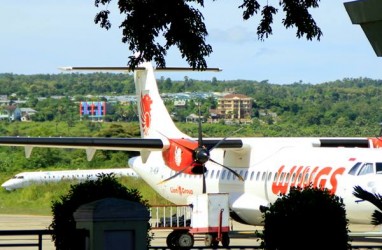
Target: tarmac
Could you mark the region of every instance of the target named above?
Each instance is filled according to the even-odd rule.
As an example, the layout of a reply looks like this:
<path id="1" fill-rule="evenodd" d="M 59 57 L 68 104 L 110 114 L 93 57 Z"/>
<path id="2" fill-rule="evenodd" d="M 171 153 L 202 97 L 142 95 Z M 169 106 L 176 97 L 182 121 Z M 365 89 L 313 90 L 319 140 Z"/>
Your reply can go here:
<path id="1" fill-rule="evenodd" d="M 47 229 L 52 221 L 52 216 L 24 215 L 18 215 L 0 214 L 0 230 L 29 230 L 33 229 L 38 230 L 42 230 Z M 257 246 L 261 243 L 255 236 L 255 231 L 263 229 L 260 227 L 250 226 L 241 224 L 236 222 L 231 222 L 230 241 L 230 246 Z M 375 244 L 368 241 L 367 237 L 362 236 L 363 232 L 368 232 L 370 234 L 377 233 L 381 234 L 381 227 L 378 227 L 370 225 L 349 225 L 350 232 L 355 235 L 360 234 L 362 239 L 353 242 L 352 244 L 363 244 L 361 245 Z M 171 231 L 167 229 L 160 229 L 158 230 L 152 230 L 153 239 L 151 242 L 151 246 L 158 247 L 166 247 L 166 237 Z M 0 244 L 16 243 L 23 242 L 37 242 L 37 236 L 0 236 Z M 52 242 L 50 234 L 43 236 L 43 241 L 42 250 L 55 250 L 54 242 Z M 195 235 L 195 242 L 194 246 L 204 246 L 204 235 Z M 24 247 L 1 247 L 1 250 L 37 249 L 38 248 Z M 378 237 L 379 240 L 382 248 L 382 242 L 381 237 Z"/>

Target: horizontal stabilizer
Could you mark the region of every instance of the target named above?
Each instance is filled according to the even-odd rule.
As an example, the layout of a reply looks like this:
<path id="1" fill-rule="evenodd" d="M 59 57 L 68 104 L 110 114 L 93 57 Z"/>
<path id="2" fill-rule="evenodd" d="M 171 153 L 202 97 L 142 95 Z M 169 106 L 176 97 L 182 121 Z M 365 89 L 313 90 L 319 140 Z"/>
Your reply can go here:
<path id="1" fill-rule="evenodd" d="M 91 67 L 60 67 L 59 69 L 63 71 L 115 71 L 130 72 L 142 70 L 146 70 L 146 68 L 142 67 L 136 67 L 133 69 L 130 67 L 100 67 L 94 66 L 96 67 L 89 66 Z M 187 67 L 164 67 L 162 68 L 154 68 L 154 71 L 166 71 L 170 72 L 181 71 L 196 71 L 200 72 L 207 71 L 219 72 L 223 70 L 219 68 L 208 68 L 201 70 L 199 70 Z"/>

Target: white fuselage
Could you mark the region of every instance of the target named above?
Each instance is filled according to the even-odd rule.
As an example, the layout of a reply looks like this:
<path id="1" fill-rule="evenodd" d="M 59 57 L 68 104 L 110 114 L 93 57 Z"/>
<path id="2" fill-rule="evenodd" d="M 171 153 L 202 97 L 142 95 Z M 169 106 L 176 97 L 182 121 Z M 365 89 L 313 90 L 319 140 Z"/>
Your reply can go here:
<path id="1" fill-rule="evenodd" d="M 268 206 L 276 200 L 281 193 L 287 193 L 291 186 L 305 186 L 310 183 L 316 186 L 327 188 L 337 195 L 343 198 L 349 222 L 354 223 L 370 223 L 373 206 L 367 202 L 358 202 L 352 194 L 354 186 L 358 185 L 371 192 L 382 193 L 382 173 L 378 173 L 377 166 L 382 166 L 382 155 L 380 149 L 362 148 L 325 148 L 315 147 L 315 138 L 242 138 L 244 147 L 236 152 L 232 150 L 215 149 L 211 151 L 211 159 L 231 168 L 245 178 L 243 182 L 220 166 L 211 162 L 207 162 L 206 167 L 208 171 L 205 175 L 208 193 L 229 193 L 230 210 L 246 223 L 253 225 L 260 225 L 263 219 L 259 206 Z M 144 164 L 139 156 L 129 160 L 129 165 L 150 185 L 165 198 L 176 204 L 185 204 L 188 196 L 202 193 L 202 176 L 182 174 L 166 182 L 159 184 L 163 180 L 175 174 L 171 169 L 164 164 L 161 152 L 152 152 Z M 368 172 L 362 172 L 361 168 L 365 163 L 373 164 L 373 170 Z M 350 169 L 357 164 L 361 166 L 354 174 L 349 174 Z"/>
<path id="2" fill-rule="evenodd" d="M 34 184 L 38 184 L 51 182 L 55 182 L 67 180 L 75 180 L 79 181 L 90 180 L 94 180 L 101 174 L 109 174 L 113 173 L 116 177 L 129 176 L 134 177 L 138 177 L 134 170 L 127 168 L 116 168 L 114 169 L 103 169 L 81 170 L 75 170 L 53 171 L 45 171 L 27 172 L 23 172 L 16 175 L 2 184 L 1 186 L 7 190 L 11 191 L 12 190 L 25 187 Z"/>

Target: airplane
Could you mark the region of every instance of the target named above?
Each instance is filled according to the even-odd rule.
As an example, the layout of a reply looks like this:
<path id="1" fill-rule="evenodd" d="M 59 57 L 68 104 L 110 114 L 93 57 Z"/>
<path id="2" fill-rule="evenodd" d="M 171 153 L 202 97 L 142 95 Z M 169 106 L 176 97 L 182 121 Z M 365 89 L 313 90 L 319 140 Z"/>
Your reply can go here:
<path id="1" fill-rule="evenodd" d="M 115 177 L 119 177 L 128 176 L 132 177 L 139 178 L 135 171 L 129 168 L 114 168 L 110 169 L 92 169 L 82 170 L 42 171 L 38 171 L 22 172 L 15 175 L 10 179 L 9 179 L 0 186 L 9 191 L 11 191 L 26 187 L 33 184 L 42 184 L 52 182 L 66 181 L 71 180 L 75 180 L 81 182 L 87 180 L 96 180 L 100 174 L 114 174 Z"/>
<path id="2" fill-rule="evenodd" d="M 372 212 L 376 209 L 372 204 L 359 200 L 352 194 L 353 188 L 357 185 L 372 193 L 382 193 L 382 137 L 372 137 L 243 137 L 221 138 L 202 138 L 202 126 L 199 122 L 198 138 L 193 138 L 179 130 L 169 114 L 159 93 L 153 67 L 150 62 L 145 62 L 133 70 L 136 90 L 141 138 L 47 137 L 0 137 L 0 145 L 25 147 L 26 157 L 30 157 L 33 147 L 81 148 L 86 150 L 88 160 L 92 159 L 96 150 L 114 150 L 139 151 L 141 155 L 128 159 L 128 165 L 159 194 L 175 204 L 187 204 L 188 197 L 206 193 L 227 193 L 231 218 L 241 223 L 252 225 L 262 225 L 263 220 L 262 213 L 264 207 L 268 207 L 282 194 L 286 194 L 292 186 L 304 187 L 310 184 L 314 187 L 327 188 L 331 193 L 341 197 L 345 205 L 347 218 L 351 224 L 370 224 Z M 75 71 L 89 70 L 94 71 L 114 71 L 132 72 L 128 67 L 66 67 L 62 70 Z M 174 230 L 167 238 L 169 246 L 177 243 L 187 232 Z M 181 68 L 158 68 L 154 70 L 184 70 Z M 230 243 L 226 232 L 225 241 L 221 243 L 226 246 Z M 221 71 L 217 67 L 206 70 Z M 208 236 L 216 239 L 216 233 Z"/>

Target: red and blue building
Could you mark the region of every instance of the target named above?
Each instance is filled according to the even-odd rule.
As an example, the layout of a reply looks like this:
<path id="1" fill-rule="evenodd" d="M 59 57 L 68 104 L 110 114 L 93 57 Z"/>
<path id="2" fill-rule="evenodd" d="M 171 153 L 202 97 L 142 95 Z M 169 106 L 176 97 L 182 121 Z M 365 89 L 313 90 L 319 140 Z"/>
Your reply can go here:
<path id="1" fill-rule="evenodd" d="M 106 102 L 102 101 L 98 102 L 90 102 L 82 101 L 84 102 L 80 102 L 80 104 L 79 109 L 81 118 L 84 116 L 88 117 L 89 119 L 98 120 L 103 120 L 106 114 Z"/>

